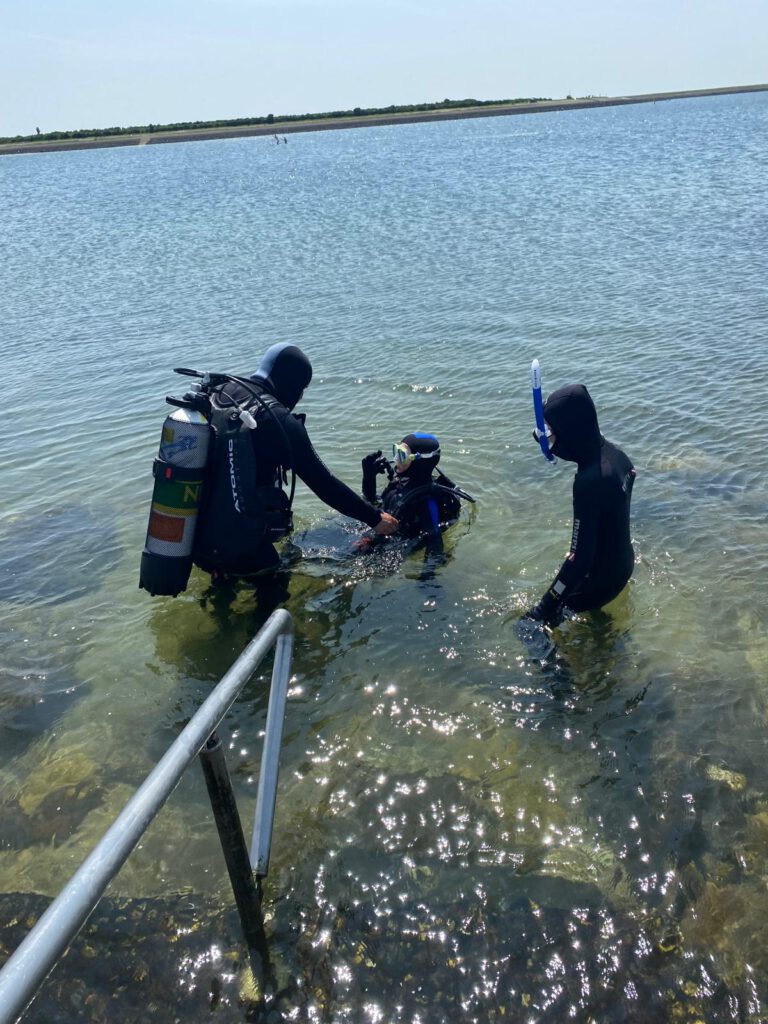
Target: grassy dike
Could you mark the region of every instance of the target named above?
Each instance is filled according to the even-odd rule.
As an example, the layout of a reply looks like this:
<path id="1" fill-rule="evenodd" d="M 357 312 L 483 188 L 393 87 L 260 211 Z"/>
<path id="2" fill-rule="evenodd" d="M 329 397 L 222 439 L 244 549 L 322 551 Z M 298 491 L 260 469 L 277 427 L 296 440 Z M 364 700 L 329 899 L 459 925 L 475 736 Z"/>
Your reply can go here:
<path id="1" fill-rule="evenodd" d="M 255 136 L 285 136 L 296 132 L 331 130 L 485 117 L 525 114 L 665 101 L 669 100 L 768 91 L 768 83 L 672 92 L 662 92 L 629 96 L 572 98 L 526 102 L 504 103 L 403 113 L 379 113 L 307 120 L 280 121 L 277 117 L 272 123 L 209 128 L 170 130 L 157 129 L 151 133 L 90 137 L 74 139 L 9 142 L 0 145 L 0 155 L 7 155 L 197 141 Z"/>

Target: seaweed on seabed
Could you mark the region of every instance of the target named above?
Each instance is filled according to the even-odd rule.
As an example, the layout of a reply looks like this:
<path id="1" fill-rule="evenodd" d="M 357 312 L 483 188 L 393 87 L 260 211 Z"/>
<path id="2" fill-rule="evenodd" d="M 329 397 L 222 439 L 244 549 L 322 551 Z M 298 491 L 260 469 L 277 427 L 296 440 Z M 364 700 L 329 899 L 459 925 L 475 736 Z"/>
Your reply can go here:
<path id="1" fill-rule="evenodd" d="M 165 899 L 103 899 L 65 956 L 53 970 L 24 1015 L 25 1024 L 102 1024 L 107 1021 L 132 1021 L 187 1024 L 196 1024 L 212 1015 L 219 1024 L 242 1024 L 246 1012 L 252 1020 L 265 1020 L 263 992 L 244 982 L 250 975 L 250 963 L 235 909 L 187 892 Z M 7 893 L 0 896 L 0 962 L 9 957 L 51 902 L 38 894 Z"/>
<path id="2" fill-rule="evenodd" d="M 364 1020 L 366 1006 L 375 1005 L 385 1019 L 405 1022 L 426 1014 L 428 1020 L 448 1024 L 458 1019 L 493 1021 L 518 1020 L 529 1014 L 548 1024 L 568 1020 L 641 1021 L 666 1020 L 748 1021 L 748 991 L 718 977 L 708 957 L 693 958 L 667 931 L 655 935 L 652 926 L 609 904 L 593 885 L 549 877 L 517 876 L 508 869 L 473 870 L 472 885 L 463 870 L 438 865 L 433 874 L 442 878 L 441 894 L 416 894 L 403 901 L 394 901 L 383 914 L 376 898 L 351 891 L 338 901 L 319 908 L 276 907 L 275 937 L 285 943 L 296 919 L 301 919 L 301 933 L 289 955 L 299 983 L 291 1009 L 291 1021 Z"/>

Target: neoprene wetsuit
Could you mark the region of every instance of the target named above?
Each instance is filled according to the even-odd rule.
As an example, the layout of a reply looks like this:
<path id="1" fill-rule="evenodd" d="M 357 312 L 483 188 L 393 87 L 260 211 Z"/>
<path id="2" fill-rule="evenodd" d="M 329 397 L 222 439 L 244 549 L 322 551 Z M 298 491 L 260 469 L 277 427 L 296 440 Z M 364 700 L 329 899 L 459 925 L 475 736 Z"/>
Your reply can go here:
<path id="1" fill-rule="evenodd" d="M 403 447 L 414 457 L 405 472 L 396 473 L 391 464 L 380 451 L 372 453 L 362 460 L 363 475 L 362 490 L 364 497 L 372 503 L 379 502 L 383 510 L 398 519 L 398 535 L 407 538 L 425 537 L 437 545 L 441 545 L 441 531 L 459 517 L 461 507 L 460 496 L 473 501 L 470 496 L 461 491 L 436 467 L 440 457 L 439 441 L 434 435 L 423 432 L 416 432 L 406 435 L 399 447 Z M 389 481 L 378 500 L 376 482 L 377 474 L 387 473 Z"/>
<path id="2" fill-rule="evenodd" d="M 549 589 L 535 610 L 536 616 L 550 622 L 558 620 L 563 606 L 578 612 L 602 607 L 618 595 L 631 577 L 634 565 L 634 555 L 630 535 L 630 506 L 635 470 L 629 457 L 600 434 L 595 406 L 584 385 L 571 385 L 552 393 L 544 407 L 544 417 L 555 436 L 553 454 L 567 461 L 575 462 L 578 466 L 573 485 L 573 528 L 569 554 Z"/>
<path id="3" fill-rule="evenodd" d="M 406 476 L 396 478 L 390 482 L 381 495 L 381 508 L 399 520 L 398 532 L 402 537 L 413 538 L 424 535 L 438 538 L 442 529 L 458 518 L 460 511 L 459 497 L 450 492 L 453 486 L 447 478 L 438 472 L 437 478 L 425 480 L 410 479 Z"/>
<path id="4" fill-rule="evenodd" d="M 324 502 L 342 514 L 361 521 L 374 529 L 382 519 L 381 513 L 332 474 L 315 451 L 304 424 L 304 416 L 291 411 L 311 378 L 311 364 L 296 346 L 278 344 L 269 349 L 259 368 L 246 385 L 234 382 L 222 386 L 217 400 L 220 408 L 232 403 L 233 411 L 244 405 L 248 407 L 257 424 L 249 433 L 252 440 L 256 480 L 247 482 L 250 489 L 263 489 L 268 505 L 270 492 L 274 497 L 275 507 L 288 505 L 288 498 L 278 490 L 290 468 Z M 194 560 L 203 570 L 235 576 L 246 576 L 276 567 L 280 559 L 272 543 L 262 536 L 257 517 L 250 520 L 233 509 L 227 484 L 212 491 L 202 521 Z M 226 451 L 216 454 L 220 476 L 223 465 L 226 479 Z M 254 391 L 267 400 L 268 410 L 253 402 Z M 284 526 L 279 536 L 290 528 L 290 513 L 284 512 Z M 222 531 L 230 535 L 221 541 Z"/>

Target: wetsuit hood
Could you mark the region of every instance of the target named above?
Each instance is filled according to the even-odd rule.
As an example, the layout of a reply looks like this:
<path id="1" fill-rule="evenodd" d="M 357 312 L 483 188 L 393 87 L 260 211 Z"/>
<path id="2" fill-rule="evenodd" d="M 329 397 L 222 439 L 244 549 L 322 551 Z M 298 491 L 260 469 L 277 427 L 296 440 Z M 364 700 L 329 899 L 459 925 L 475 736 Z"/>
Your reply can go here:
<path id="1" fill-rule="evenodd" d="M 585 385 L 577 384 L 558 389 L 549 396 L 544 406 L 544 418 L 556 437 L 552 451 L 557 457 L 583 465 L 593 461 L 599 457 L 602 440 L 599 428 L 596 409 Z"/>
<path id="2" fill-rule="evenodd" d="M 265 353 L 257 370 L 251 375 L 251 379 L 260 383 L 284 405 L 290 410 L 297 404 L 304 390 L 312 379 L 312 366 L 305 354 L 296 345 L 285 342 L 272 345 Z"/>
<path id="3" fill-rule="evenodd" d="M 415 459 L 401 477 L 412 482 L 412 487 L 427 483 L 431 478 L 432 472 L 438 464 L 440 457 L 440 446 L 437 437 L 428 433 L 418 431 L 410 433 L 403 438 L 401 443 L 407 445 L 411 452 L 425 457 Z"/>

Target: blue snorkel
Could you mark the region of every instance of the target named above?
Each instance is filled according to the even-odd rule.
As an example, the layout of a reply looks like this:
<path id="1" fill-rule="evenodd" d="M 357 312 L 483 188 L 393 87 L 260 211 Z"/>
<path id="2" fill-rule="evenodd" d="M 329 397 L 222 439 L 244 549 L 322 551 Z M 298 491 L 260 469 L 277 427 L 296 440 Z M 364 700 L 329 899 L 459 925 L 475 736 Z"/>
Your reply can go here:
<path id="1" fill-rule="evenodd" d="M 536 425 L 535 436 L 539 443 L 542 453 L 550 464 L 556 463 L 556 458 L 549 449 L 548 438 L 548 432 L 545 424 L 541 384 L 541 373 L 538 359 L 533 359 L 531 366 L 531 376 L 534 412 Z"/>

